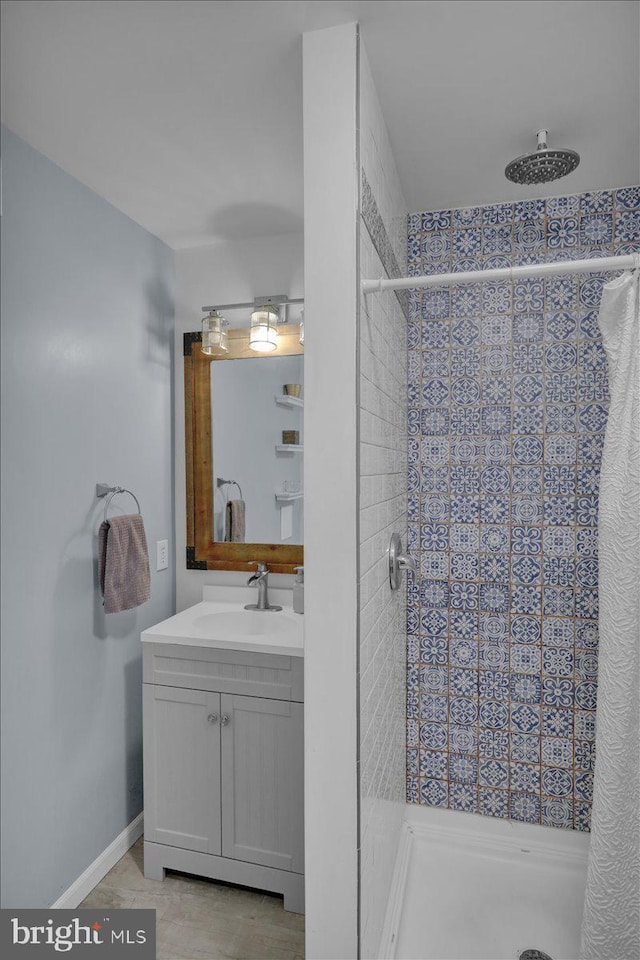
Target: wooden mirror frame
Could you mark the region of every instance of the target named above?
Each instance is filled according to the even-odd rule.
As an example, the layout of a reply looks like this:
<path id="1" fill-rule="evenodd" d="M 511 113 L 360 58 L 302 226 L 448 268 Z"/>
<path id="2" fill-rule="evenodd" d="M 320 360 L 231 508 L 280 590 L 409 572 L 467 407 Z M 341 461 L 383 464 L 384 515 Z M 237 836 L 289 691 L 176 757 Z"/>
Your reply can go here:
<path id="1" fill-rule="evenodd" d="M 255 358 L 261 355 L 250 349 L 248 329 L 228 329 L 228 352 L 223 358 L 204 355 L 201 348 L 202 337 L 200 333 L 184 333 L 185 448 L 186 474 L 186 521 L 187 531 L 186 568 L 197 570 L 230 570 L 249 571 L 254 569 L 256 560 L 267 564 L 271 572 L 291 574 L 296 566 L 303 565 L 303 545 L 221 542 L 213 540 L 213 466 L 211 380 L 210 363 L 218 360 Z M 300 343 L 300 326 L 292 324 L 279 329 L 277 349 L 264 357 L 303 355 L 303 347 Z"/>

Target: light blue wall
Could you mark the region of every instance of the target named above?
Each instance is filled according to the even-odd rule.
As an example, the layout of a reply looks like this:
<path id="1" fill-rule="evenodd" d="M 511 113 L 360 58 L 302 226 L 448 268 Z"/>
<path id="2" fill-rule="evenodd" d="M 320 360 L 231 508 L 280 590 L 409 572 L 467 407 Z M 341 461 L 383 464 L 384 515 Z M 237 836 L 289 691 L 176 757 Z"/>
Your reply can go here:
<path id="1" fill-rule="evenodd" d="M 155 540 L 172 537 L 172 412 L 173 256 L 168 247 L 3 128 L 2 311 L 2 879 L 3 907 L 50 906 L 142 809 L 141 630 L 173 613 L 175 570 L 155 573 Z M 131 487 L 141 501 L 152 558 L 152 600 L 136 610 L 105 617 L 97 590 L 96 536 L 104 504 L 93 499 L 97 480 Z M 132 501 L 123 497 L 122 512 L 130 512 Z"/>

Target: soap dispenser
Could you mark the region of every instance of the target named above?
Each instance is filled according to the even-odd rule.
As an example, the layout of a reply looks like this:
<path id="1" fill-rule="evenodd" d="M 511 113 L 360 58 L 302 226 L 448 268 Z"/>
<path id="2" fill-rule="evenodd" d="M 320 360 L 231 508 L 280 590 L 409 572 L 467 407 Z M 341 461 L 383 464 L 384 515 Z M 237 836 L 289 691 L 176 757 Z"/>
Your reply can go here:
<path id="1" fill-rule="evenodd" d="M 299 566 L 295 568 L 295 579 L 293 589 L 293 609 L 295 613 L 302 614 L 304 613 L 304 566 Z"/>

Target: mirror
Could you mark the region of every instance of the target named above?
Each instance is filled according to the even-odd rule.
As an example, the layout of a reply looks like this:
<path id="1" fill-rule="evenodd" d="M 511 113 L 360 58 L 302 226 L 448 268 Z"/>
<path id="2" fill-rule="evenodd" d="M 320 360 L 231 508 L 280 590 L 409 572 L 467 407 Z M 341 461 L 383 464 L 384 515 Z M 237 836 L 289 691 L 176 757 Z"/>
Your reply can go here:
<path id="1" fill-rule="evenodd" d="M 263 560 L 273 572 L 290 573 L 303 562 L 303 463 L 302 438 L 303 406 L 303 351 L 298 324 L 281 325 L 276 350 L 262 356 L 249 348 L 247 328 L 228 330 L 228 354 L 214 357 L 202 353 L 200 332 L 184 335 L 187 505 L 187 568 L 192 569 L 252 570 L 254 561 Z M 284 393 L 285 384 L 302 385 L 300 396 Z"/>

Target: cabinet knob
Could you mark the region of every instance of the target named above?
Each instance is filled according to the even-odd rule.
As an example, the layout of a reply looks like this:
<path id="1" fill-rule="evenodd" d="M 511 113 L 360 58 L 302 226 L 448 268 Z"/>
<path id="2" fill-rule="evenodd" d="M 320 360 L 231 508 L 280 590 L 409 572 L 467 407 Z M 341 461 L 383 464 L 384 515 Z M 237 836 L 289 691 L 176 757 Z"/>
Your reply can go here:
<path id="1" fill-rule="evenodd" d="M 230 717 L 228 715 L 224 714 L 223 714 L 221 718 L 221 722 L 223 726 L 224 726 L 228 725 L 230 721 Z"/>
<path id="2" fill-rule="evenodd" d="M 209 714 L 207 718 L 208 722 L 213 724 L 217 722 L 218 718 L 217 714 Z"/>

